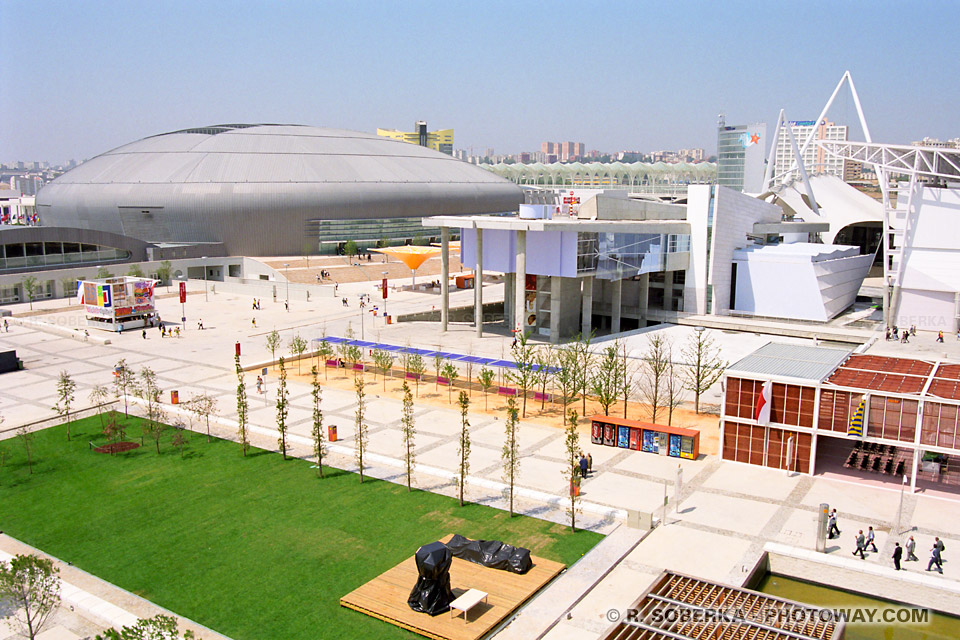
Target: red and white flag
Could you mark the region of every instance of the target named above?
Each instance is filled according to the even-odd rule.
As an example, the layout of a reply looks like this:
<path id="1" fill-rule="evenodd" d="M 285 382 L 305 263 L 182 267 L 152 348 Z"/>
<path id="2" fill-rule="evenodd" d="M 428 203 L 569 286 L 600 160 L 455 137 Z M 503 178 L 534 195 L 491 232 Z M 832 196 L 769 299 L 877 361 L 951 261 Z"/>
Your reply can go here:
<path id="1" fill-rule="evenodd" d="M 757 402 L 755 410 L 755 419 L 758 424 L 766 426 L 770 424 L 770 416 L 772 404 L 772 381 L 767 381 L 763 383 Z"/>

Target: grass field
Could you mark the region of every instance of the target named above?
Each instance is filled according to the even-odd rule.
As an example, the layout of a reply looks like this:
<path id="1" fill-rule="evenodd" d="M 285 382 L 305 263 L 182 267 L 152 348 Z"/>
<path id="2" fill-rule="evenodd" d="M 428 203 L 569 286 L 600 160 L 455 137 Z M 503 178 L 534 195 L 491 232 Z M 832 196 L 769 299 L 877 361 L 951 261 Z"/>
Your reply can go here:
<path id="1" fill-rule="evenodd" d="M 307 462 L 256 449 L 243 458 L 238 444 L 190 433 L 184 459 L 170 443 L 171 431 L 166 432 L 158 456 L 150 440 L 139 449 L 114 456 L 92 452 L 88 443 L 104 444 L 97 416 L 73 423 L 73 441 L 67 442 L 65 426 L 52 428 L 35 434 L 33 474 L 29 476 L 22 444 L 16 438 L 0 442 L 7 453 L 5 466 L 0 471 L 0 530 L 167 608 L 236 639 L 355 638 L 414 638 L 413 634 L 339 606 L 338 598 L 413 554 L 418 547 L 453 532 L 473 538 L 498 539 L 531 549 L 535 554 L 570 565 L 601 539 L 600 535 L 526 517 L 509 518 L 505 512 L 474 504 L 460 508 L 454 499 L 367 478 L 362 485 L 356 475 L 331 468 L 321 481 Z M 128 435 L 139 438 L 139 426 L 132 426 Z"/>

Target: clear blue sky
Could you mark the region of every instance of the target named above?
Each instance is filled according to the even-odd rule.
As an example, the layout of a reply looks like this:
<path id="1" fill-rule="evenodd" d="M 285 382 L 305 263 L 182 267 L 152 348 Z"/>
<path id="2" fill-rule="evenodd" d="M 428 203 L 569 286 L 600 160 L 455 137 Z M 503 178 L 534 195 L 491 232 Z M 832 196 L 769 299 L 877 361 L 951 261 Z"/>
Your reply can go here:
<path id="1" fill-rule="evenodd" d="M 375 132 L 376 127 L 409 129 L 416 119 L 426 119 L 431 128 L 455 128 L 455 147 L 493 148 L 499 153 L 538 149 L 542 140 L 573 140 L 604 151 L 716 147 L 716 115 L 723 110 L 729 123 L 773 122 L 782 106 L 790 119 L 814 119 L 845 69 L 852 71 L 875 141 L 907 142 L 927 135 L 943 139 L 960 136 L 958 75 L 960 6 L 959 2 L 687 2 L 536 2 L 514 1 L 374 2 L 40 1 L 0 0 L 0 160 L 80 160 L 142 137 L 179 128 L 228 122 L 286 122 Z M 854 125 L 856 110 L 845 92 L 829 115 L 837 122 Z"/>

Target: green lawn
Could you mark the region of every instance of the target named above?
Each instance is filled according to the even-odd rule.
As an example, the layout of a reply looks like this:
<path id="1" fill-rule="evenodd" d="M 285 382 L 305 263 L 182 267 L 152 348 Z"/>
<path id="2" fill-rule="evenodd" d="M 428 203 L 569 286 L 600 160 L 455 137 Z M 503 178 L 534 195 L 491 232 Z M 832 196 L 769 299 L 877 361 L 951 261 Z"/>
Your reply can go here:
<path id="1" fill-rule="evenodd" d="M 255 449 L 244 459 L 237 444 L 190 433 L 184 460 L 170 444 L 171 431 L 164 435 L 159 456 L 148 439 L 145 447 L 114 456 L 92 452 L 87 443 L 104 443 L 97 416 L 73 423 L 73 440 L 67 443 L 65 426 L 35 434 L 33 474 L 29 476 L 22 444 L 16 439 L 0 442 L 8 457 L 0 473 L 0 530 L 178 613 L 237 639 L 352 638 L 413 638 L 412 634 L 339 606 L 340 597 L 413 554 L 418 547 L 453 532 L 472 538 L 498 539 L 531 549 L 535 554 L 570 565 L 602 538 L 584 530 L 572 535 L 567 527 L 527 517 L 510 518 L 502 511 L 474 504 L 460 508 L 454 499 L 377 481 L 330 468 L 326 479 L 317 479 L 308 462 L 292 459 L 285 462 L 278 454 Z M 139 425 L 127 435 L 139 438 Z"/>

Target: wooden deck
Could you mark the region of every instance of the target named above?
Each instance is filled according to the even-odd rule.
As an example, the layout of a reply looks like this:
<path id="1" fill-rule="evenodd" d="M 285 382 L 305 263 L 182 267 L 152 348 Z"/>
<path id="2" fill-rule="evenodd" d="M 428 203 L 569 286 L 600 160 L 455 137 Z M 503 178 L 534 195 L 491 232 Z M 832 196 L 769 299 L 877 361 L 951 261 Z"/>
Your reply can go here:
<path id="1" fill-rule="evenodd" d="M 434 617 L 413 611 L 407 604 L 407 599 L 418 578 L 414 555 L 408 559 L 341 598 L 340 605 L 380 619 L 418 634 L 437 640 L 476 640 L 482 637 L 549 582 L 565 568 L 563 564 L 532 556 L 533 567 L 524 575 L 484 567 L 455 557 L 450 570 L 451 586 L 456 597 L 473 588 L 489 593 L 487 604 L 481 603 L 471 609 L 469 623 L 461 617 L 451 619 L 448 612 Z M 448 535 L 440 540 L 446 543 L 452 536 Z"/>

